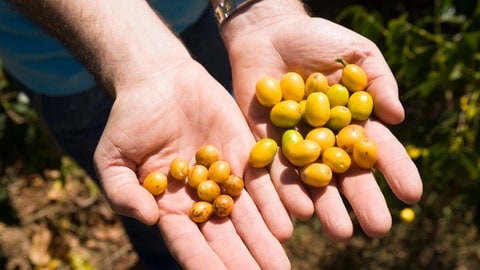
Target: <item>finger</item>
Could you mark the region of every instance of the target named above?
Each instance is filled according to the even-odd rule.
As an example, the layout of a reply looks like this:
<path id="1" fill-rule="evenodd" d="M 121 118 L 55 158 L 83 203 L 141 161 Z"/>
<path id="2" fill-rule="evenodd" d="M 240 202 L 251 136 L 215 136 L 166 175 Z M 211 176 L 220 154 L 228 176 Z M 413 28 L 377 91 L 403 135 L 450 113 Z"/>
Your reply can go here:
<path id="1" fill-rule="evenodd" d="M 212 269 L 227 269 L 223 262 L 209 245 L 196 224 L 190 220 L 187 215 L 166 215 L 160 219 L 159 226 L 166 244 L 168 246 L 171 253 L 177 260 L 181 264 L 184 269 L 203 269 L 207 270 Z"/>
<path id="2" fill-rule="evenodd" d="M 227 269 L 261 269 L 250 253 L 245 244 L 237 233 L 231 221 L 227 218 L 219 218 L 215 217 L 201 226 L 204 236 L 210 246 L 217 255 L 223 262 Z"/>
<path id="3" fill-rule="evenodd" d="M 374 114 L 388 124 L 398 124 L 404 120 L 404 109 L 398 97 L 398 85 L 388 65 L 378 49 L 375 48 L 376 54 L 373 55 L 366 58 L 362 64 L 362 68 L 366 71 L 369 83 L 367 90 L 372 95 L 374 102 Z"/>
<path id="4" fill-rule="evenodd" d="M 375 167 L 384 175 L 391 189 L 397 197 L 406 203 L 411 204 L 418 202 L 420 199 L 423 191 L 423 187 L 420 175 L 417 168 L 411 159 L 403 146 L 389 130 L 383 125 L 376 121 L 367 121 L 365 128 L 367 136 L 371 137 L 376 142 L 378 149 L 378 160 Z"/>
<path id="5" fill-rule="evenodd" d="M 288 240 L 292 236 L 293 230 L 293 225 L 289 213 L 283 204 L 273 185 L 267 170 L 264 169 L 248 168 L 245 175 L 246 189 L 260 211 L 269 229 L 279 241 L 284 242 Z"/>
<path id="6" fill-rule="evenodd" d="M 139 180 L 134 172 L 126 166 L 113 166 L 102 169 L 98 169 L 103 189 L 105 190 L 105 195 L 113 210 L 117 213 L 132 217 L 145 224 L 152 225 L 158 221 L 159 215 L 158 205 L 154 197 L 144 188 L 139 184 Z"/>
<path id="7" fill-rule="evenodd" d="M 342 192 L 349 202 L 362 228 L 366 234 L 372 237 L 382 237 L 390 230 L 392 222 L 389 210 L 383 195 L 371 171 L 357 168 L 356 166 L 353 166 L 349 169 L 348 174 L 339 176 L 339 186 Z"/>
<path id="8" fill-rule="evenodd" d="M 315 212 L 320 221 L 325 232 L 328 237 L 335 241 L 345 241 L 353 235 L 353 226 L 348 212 L 345 206 L 342 198 L 336 186 L 336 180 L 333 180 L 328 186 L 320 188 L 308 188 L 315 206 Z"/>
<path id="9" fill-rule="evenodd" d="M 276 270 L 287 269 L 291 269 L 290 263 L 286 254 L 281 244 L 272 234 L 267 227 L 251 198 L 246 193 L 242 193 L 238 198 L 235 204 L 231 217 L 233 223 L 238 234 L 242 239 L 261 268 L 262 269 L 272 269 Z"/>
<path id="10" fill-rule="evenodd" d="M 242 172 L 245 183 L 245 187 L 251 197 L 257 206 L 272 233 L 281 241 L 286 241 L 291 237 L 293 230 L 293 225 L 289 214 L 276 191 L 274 186 L 266 169 L 257 169 L 250 166 L 245 166 L 245 162 L 248 158 L 249 151 L 238 151 L 240 150 L 251 149 L 246 145 L 252 145 L 253 141 L 253 137 L 249 144 L 245 142 L 245 147 L 239 147 L 238 139 L 235 145 L 235 149 L 231 149 L 227 147 L 223 148 L 223 153 L 231 159 L 241 158 L 242 154 L 246 154 L 245 155 L 242 161 L 232 163 L 232 172 Z"/>
<path id="11" fill-rule="evenodd" d="M 300 183 L 300 178 L 297 169 L 292 165 L 289 162 L 279 150 L 278 153 L 275 157 L 270 168 L 270 175 L 276 189 L 282 201 L 292 215 L 302 220 L 308 220 L 314 214 L 314 207 L 307 190 Z"/>

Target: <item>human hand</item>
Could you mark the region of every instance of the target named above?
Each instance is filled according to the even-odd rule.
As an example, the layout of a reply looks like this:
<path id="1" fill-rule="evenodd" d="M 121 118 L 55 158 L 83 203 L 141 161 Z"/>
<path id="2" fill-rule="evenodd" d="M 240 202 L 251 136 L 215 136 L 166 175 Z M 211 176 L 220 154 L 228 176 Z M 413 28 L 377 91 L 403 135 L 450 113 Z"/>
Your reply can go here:
<path id="1" fill-rule="evenodd" d="M 403 108 L 398 99 L 398 91 L 396 82 L 387 64 L 378 48 L 369 40 L 341 26 L 320 18 L 309 17 L 304 11 L 299 1 L 291 0 L 281 2 L 269 0 L 254 3 L 248 10 L 233 17 L 223 26 L 222 31 L 232 65 L 234 88 L 237 100 L 257 138 L 265 137 L 280 138 L 282 132 L 268 124 L 268 109 L 262 107 L 255 99 L 255 83 L 263 74 L 279 78 L 287 71 L 296 71 L 306 78 L 311 72 L 321 72 L 327 76 L 330 85 L 340 81 L 341 67 L 334 59 L 342 56 L 347 62 L 358 64 L 366 71 L 369 82 L 367 90 L 374 98 L 374 117 L 364 123 L 367 135 L 375 140 L 379 149 L 379 156 L 376 167 L 384 176 L 397 197 L 407 203 L 414 203 L 419 200 L 422 192 L 422 183 L 417 169 L 398 140 L 377 118 L 389 124 L 400 123 L 404 117 Z M 351 205 L 364 231 L 372 237 L 384 236 L 391 227 L 391 217 L 383 195 L 371 171 L 352 168 L 346 173 L 338 176 L 325 188 L 309 188 L 299 184 L 299 175 L 281 155 L 271 163 L 270 174 L 282 200 L 291 213 L 302 219 L 307 219 L 314 213 L 318 216 L 327 235 L 336 240 L 346 240 L 353 234 L 353 226 L 341 196 L 342 193 Z"/>
<path id="2" fill-rule="evenodd" d="M 108 200 L 115 212 L 134 217 L 147 224 L 157 223 L 171 252 L 185 269 L 234 269 L 242 267 L 246 269 L 290 269 L 288 259 L 278 239 L 288 239 L 292 230 L 291 220 L 280 200 L 266 170 L 250 170 L 247 166 L 248 153 L 255 141 L 241 112 L 231 95 L 196 62 L 190 60 L 172 65 L 160 72 L 124 85 L 119 89 L 107 124 L 95 154 L 95 163 Z M 142 187 L 141 182 L 148 173 L 158 170 L 168 175 L 170 161 L 176 157 L 186 158 L 193 165 L 196 150 L 204 144 L 213 144 L 220 150 L 222 159 L 230 163 L 233 173 L 244 177 L 247 191 L 257 195 L 254 202 L 245 190 L 237 199 L 230 218 L 213 218 L 204 224 L 198 225 L 189 219 L 188 212 L 190 207 L 196 199 L 196 192 L 183 182 L 169 179 L 169 184 L 164 194 L 154 197 Z M 259 211 L 267 214 L 263 217 L 270 224 L 267 228 Z"/>

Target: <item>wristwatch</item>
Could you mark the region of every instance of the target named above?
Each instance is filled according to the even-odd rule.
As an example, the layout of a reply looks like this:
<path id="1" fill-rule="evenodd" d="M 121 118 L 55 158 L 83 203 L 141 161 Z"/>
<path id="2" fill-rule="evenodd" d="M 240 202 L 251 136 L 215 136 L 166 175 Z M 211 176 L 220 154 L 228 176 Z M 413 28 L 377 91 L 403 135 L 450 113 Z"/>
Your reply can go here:
<path id="1" fill-rule="evenodd" d="M 214 10 L 215 14 L 215 16 L 219 25 L 221 26 L 224 21 L 229 18 L 233 16 L 240 11 L 245 8 L 249 6 L 259 0 L 219 0 L 217 5 Z"/>

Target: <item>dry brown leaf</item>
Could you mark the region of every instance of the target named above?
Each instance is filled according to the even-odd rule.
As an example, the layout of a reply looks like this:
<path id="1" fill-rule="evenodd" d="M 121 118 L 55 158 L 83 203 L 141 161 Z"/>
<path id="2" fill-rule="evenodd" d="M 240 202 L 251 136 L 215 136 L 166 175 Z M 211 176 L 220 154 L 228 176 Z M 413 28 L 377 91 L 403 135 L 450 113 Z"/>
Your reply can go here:
<path id="1" fill-rule="evenodd" d="M 51 256 L 49 252 L 49 247 L 51 243 L 52 239 L 52 234 L 50 230 L 44 225 L 40 225 L 35 231 L 32 237 L 32 243 L 30 247 L 29 254 L 29 258 L 33 265 L 46 265 L 51 260 Z"/>

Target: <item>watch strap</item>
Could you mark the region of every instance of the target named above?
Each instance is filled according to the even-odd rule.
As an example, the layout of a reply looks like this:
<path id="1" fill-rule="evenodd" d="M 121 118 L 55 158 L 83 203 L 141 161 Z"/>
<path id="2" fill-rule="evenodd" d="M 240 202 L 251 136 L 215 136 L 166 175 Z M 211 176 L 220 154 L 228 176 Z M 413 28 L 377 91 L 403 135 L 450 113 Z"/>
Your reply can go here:
<path id="1" fill-rule="evenodd" d="M 214 10 L 217 21 L 220 26 L 229 18 L 233 16 L 237 13 L 244 9 L 258 0 L 220 0 Z"/>

